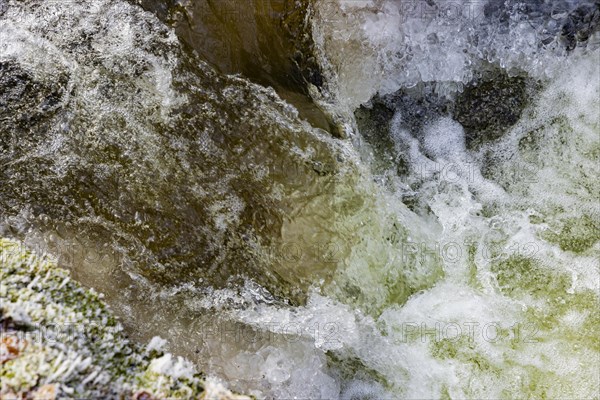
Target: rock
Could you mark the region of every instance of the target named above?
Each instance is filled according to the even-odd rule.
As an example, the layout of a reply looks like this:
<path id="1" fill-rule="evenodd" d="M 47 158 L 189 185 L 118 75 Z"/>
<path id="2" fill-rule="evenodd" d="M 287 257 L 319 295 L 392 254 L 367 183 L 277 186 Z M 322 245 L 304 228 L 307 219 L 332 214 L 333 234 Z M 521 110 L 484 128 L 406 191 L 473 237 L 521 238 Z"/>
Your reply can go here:
<path id="1" fill-rule="evenodd" d="M 63 98 L 66 93 L 67 76 L 63 74 L 55 77 L 50 81 L 37 78 L 31 73 L 14 61 L 1 61 L 0 66 L 0 115 L 0 126 L 2 126 L 2 134 L 18 137 L 20 142 L 29 143 L 34 139 L 31 132 L 27 132 L 29 126 L 36 125 L 43 129 L 49 129 L 51 118 L 61 107 Z M 11 151 L 10 140 L 5 136 L 0 142 L 0 150 Z"/>
<path id="2" fill-rule="evenodd" d="M 34 255 L 19 242 L 0 238 L 0 302 L 4 316 L 16 307 L 26 310 L 31 319 L 29 330 L 23 330 L 2 324 L 0 332 L 0 398 L 27 398 L 47 400 L 57 398 L 117 398 L 132 397 L 138 399 L 185 398 L 197 398 L 250 399 L 245 396 L 235 395 L 221 386 L 210 392 L 214 384 L 206 385 L 202 375 L 189 369 L 190 365 L 179 357 L 177 363 L 189 366 L 184 372 L 180 367 L 176 375 L 171 371 L 158 371 L 151 366 L 172 355 L 163 353 L 154 348 L 150 351 L 144 347 L 128 341 L 119 324 L 98 295 L 70 280 L 65 283 L 68 272 L 59 268 L 47 257 Z"/>
<path id="3" fill-rule="evenodd" d="M 336 137 L 340 137 L 339 128 L 330 122 L 331 117 L 312 101 L 318 99 L 311 95 L 308 86 L 313 85 L 320 90 L 325 83 L 321 68 L 316 60 L 310 16 L 312 8 L 310 0 L 278 0 L 244 1 L 220 0 L 217 7 L 211 0 L 200 0 L 189 2 L 146 0 L 136 0 L 143 8 L 154 13 L 164 22 L 174 27 L 180 40 L 193 49 L 205 60 L 222 72 L 228 74 L 241 74 L 256 83 L 274 88 L 281 97 L 295 106 L 298 110 L 301 118 L 306 120 L 314 126 L 328 131 Z"/>
<path id="4" fill-rule="evenodd" d="M 34 1 L 14 2 L 0 18 L 3 28 L 15 33 L 10 40 L 18 51 L 4 64 L 0 81 L 3 105 L 0 117 L 9 124 L 0 125 L 0 226 L 6 219 L 18 234 L 34 231 L 57 235 L 63 250 L 55 252 L 67 266 L 81 267 L 86 258 L 106 259 L 106 270 L 123 269 L 161 287 L 203 281 L 207 285 L 224 288 L 232 279 L 252 278 L 278 296 L 291 296 L 297 302 L 310 285 L 330 275 L 333 265 L 324 265 L 313 257 L 309 265 L 284 261 L 277 251 L 294 241 L 306 255 L 315 246 L 282 236 L 287 232 L 299 232 L 297 220 L 328 211 L 328 218 L 337 218 L 332 205 L 354 196 L 350 191 L 340 196 L 338 181 L 351 188 L 355 167 L 342 159 L 345 146 L 299 119 L 297 111 L 279 97 L 273 89 L 261 87 L 242 78 L 220 74 L 179 42 L 177 36 L 150 13 L 121 1 L 103 0 L 92 7 L 77 3 L 48 2 L 41 6 Z M 99 273 L 86 283 L 108 294 L 115 286 L 107 283 L 106 274 Z M 78 254 L 66 249 L 67 243 L 80 242 Z M 44 33 L 44 46 L 30 39 Z M 319 227 L 317 234 L 328 235 L 328 227 Z M 287 271 L 273 271 L 283 264 Z"/>
<path id="5" fill-rule="evenodd" d="M 484 77 L 469 84 L 463 92 L 459 94 L 454 105 L 453 116 L 465 129 L 467 146 L 473 147 L 480 143 L 497 139 L 518 121 L 529 99 L 531 83 L 529 79 L 519 76 L 511 77 L 504 70 L 496 69 Z"/>
<path id="6" fill-rule="evenodd" d="M 564 47 L 568 52 L 579 46 L 587 46 L 589 38 L 600 29 L 600 2 L 596 0 L 586 0 L 577 2 L 562 0 L 551 1 L 533 0 L 526 2 L 511 0 L 501 2 L 490 0 L 484 7 L 484 14 L 490 21 L 498 24 L 499 29 L 509 30 L 510 21 L 525 21 L 536 29 L 537 37 L 540 47 L 558 44 Z"/>

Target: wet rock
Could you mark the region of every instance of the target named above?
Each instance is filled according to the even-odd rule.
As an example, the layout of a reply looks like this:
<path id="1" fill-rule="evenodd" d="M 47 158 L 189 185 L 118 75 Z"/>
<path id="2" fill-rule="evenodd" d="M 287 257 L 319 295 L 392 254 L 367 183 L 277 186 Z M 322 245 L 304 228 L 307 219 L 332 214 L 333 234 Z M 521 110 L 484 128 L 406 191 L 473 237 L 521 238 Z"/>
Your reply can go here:
<path id="1" fill-rule="evenodd" d="M 572 50 L 577 46 L 585 43 L 593 33 L 600 31 L 600 2 L 597 1 L 592 4 L 584 4 L 571 11 L 568 15 L 562 22 L 562 26 L 560 34 L 560 40 L 568 50 Z"/>
<path id="2" fill-rule="evenodd" d="M 547 1 L 537 0 L 525 2 L 514 0 L 501 2 L 490 0 L 484 7 L 484 14 L 486 18 L 495 22 L 503 29 L 508 30 L 510 21 L 525 21 L 535 27 L 540 46 L 549 46 L 556 43 L 570 51 L 579 46 L 586 46 L 589 38 L 600 29 L 600 2 L 596 0 L 587 0 L 576 2 L 563 0 L 557 1 Z"/>
<path id="3" fill-rule="evenodd" d="M 393 115 L 393 110 L 378 102 L 374 102 L 369 108 L 363 106 L 358 109 L 354 113 L 359 130 L 362 136 L 372 149 L 374 154 L 375 170 L 381 171 L 386 169 L 392 167 L 394 158 L 394 147 L 387 128 Z"/>
<path id="4" fill-rule="evenodd" d="M 0 62 L 0 106 L 0 123 L 4 131 L 14 132 L 25 129 L 32 124 L 47 124 L 49 118 L 59 110 L 66 92 L 66 87 L 69 77 L 63 74 L 52 78 L 52 80 L 44 80 L 36 77 L 13 60 Z"/>
<path id="5" fill-rule="evenodd" d="M 474 147 L 484 142 L 497 139 L 508 129 L 518 121 L 529 99 L 531 82 L 526 78 L 521 76 L 511 77 L 505 72 L 500 69 L 484 78 L 469 84 L 456 100 L 453 110 L 453 116 L 465 129 L 467 146 Z"/>
<path id="6" fill-rule="evenodd" d="M 404 176 L 409 172 L 407 168 L 408 160 L 404 158 L 405 154 L 400 153 L 390 131 L 390 126 L 392 119 L 397 112 L 401 114 L 402 128 L 413 133 L 417 138 L 421 135 L 423 127 L 448 114 L 453 104 L 450 99 L 439 95 L 435 89 L 435 84 L 423 83 L 409 89 L 402 89 L 392 94 L 372 99 L 368 107 L 362 106 L 354 112 L 359 129 L 364 139 L 371 147 L 374 153 L 374 166 L 377 174 L 395 167 L 399 175 Z"/>
<path id="7" fill-rule="evenodd" d="M 182 3 L 174 1 L 137 0 L 142 7 L 154 13 L 163 21 L 174 27 L 180 39 L 221 72 L 229 74 L 240 74 L 261 85 L 273 87 L 281 97 L 292 104 L 299 110 L 300 116 L 314 126 L 325 130 L 338 137 L 338 130 L 327 113 L 314 104 L 308 86 L 312 85 L 320 91 L 324 83 L 324 77 L 316 59 L 310 19 L 311 15 L 311 0 L 262 0 L 241 2 L 230 0 L 218 1 L 204 0 Z"/>
<path id="8" fill-rule="evenodd" d="M 274 90 L 261 87 L 239 77 L 222 75 L 180 45 L 173 33 L 150 14 L 125 3 L 104 1 L 96 7 L 50 2 L 39 8 L 36 2 L 22 2 L 3 15 L 3 27 L 24 33 L 14 39 L 23 52 L 3 67 L 2 83 L 8 88 L 2 98 L 7 107 L 1 116 L 16 121 L 0 127 L 0 217 L 22 235 L 31 230 L 56 235 L 63 247 L 56 252 L 74 260 L 71 264 L 85 271 L 86 256 L 69 254 L 64 243 L 80 242 L 83 254 L 93 247 L 98 259 L 110 255 L 105 267 L 110 271 L 121 270 L 162 286 L 198 282 L 223 288 L 233 280 L 254 279 L 277 295 L 299 299 L 312 283 L 330 275 L 336 264 L 323 264 L 317 256 L 312 257 L 314 243 L 302 238 L 298 226 L 326 209 L 328 217 L 336 219 L 335 203 L 351 194 L 354 167 L 344 161 L 342 145 L 298 119 L 297 111 L 280 99 Z M 86 271 L 87 283 L 114 292 L 105 275 Z M 292 242 L 310 256 L 299 261 L 280 253 Z M 32 30 L 46 32 L 50 46 L 40 48 L 28 38 Z M 315 237 L 329 235 L 325 226 L 305 228 Z M 68 100 L 62 77 L 68 77 Z M 31 15 L 28 27 L 21 15 Z M 338 194 L 341 187 L 348 188 L 345 195 Z"/>

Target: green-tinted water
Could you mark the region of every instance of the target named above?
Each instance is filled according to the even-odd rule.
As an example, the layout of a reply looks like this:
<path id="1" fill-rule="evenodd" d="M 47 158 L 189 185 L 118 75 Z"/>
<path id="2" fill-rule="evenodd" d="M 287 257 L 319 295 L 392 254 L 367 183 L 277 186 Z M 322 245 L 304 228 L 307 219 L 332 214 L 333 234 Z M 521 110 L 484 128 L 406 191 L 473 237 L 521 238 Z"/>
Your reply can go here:
<path id="1" fill-rule="evenodd" d="M 147 341 L 157 334 L 168 340 L 169 350 L 188 358 L 209 374 L 225 379 L 233 389 L 267 398 L 594 398 L 598 387 L 599 194 L 598 177 L 600 84 L 598 67 L 597 4 L 589 2 L 533 3 L 526 9 L 511 1 L 502 5 L 461 3 L 463 15 L 450 18 L 427 2 L 406 10 L 393 1 L 255 1 L 242 4 L 210 1 L 167 2 L 141 1 L 143 7 L 115 0 L 68 2 L 0 1 L 0 165 L 0 234 L 23 238 L 34 248 L 54 254 L 77 280 L 102 292 L 135 340 Z"/>

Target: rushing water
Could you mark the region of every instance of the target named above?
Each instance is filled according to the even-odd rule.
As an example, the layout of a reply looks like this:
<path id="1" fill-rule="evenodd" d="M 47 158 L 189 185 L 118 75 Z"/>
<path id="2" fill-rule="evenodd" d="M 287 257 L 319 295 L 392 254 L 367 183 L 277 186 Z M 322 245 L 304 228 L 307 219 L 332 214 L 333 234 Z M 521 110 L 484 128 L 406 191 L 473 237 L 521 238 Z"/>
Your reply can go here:
<path id="1" fill-rule="evenodd" d="M 199 368 L 228 382 L 232 389 L 267 398 L 597 398 L 600 384 L 599 243 L 600 70 L 599 3 L 594 1 L 468 2 L 368 0 L 256 1 L 241 4 L 215 1 L 141 1 L 139 5 L 116 0 L 75 1 L 0 1 L 0 210 L 2 235 L 20 237 L 39 250 L 53 252 L 78 280 L 102 292 L 134 338 L 145 342 L 157 334 L 168 340 L 170 350 L 198 363 Z"/>

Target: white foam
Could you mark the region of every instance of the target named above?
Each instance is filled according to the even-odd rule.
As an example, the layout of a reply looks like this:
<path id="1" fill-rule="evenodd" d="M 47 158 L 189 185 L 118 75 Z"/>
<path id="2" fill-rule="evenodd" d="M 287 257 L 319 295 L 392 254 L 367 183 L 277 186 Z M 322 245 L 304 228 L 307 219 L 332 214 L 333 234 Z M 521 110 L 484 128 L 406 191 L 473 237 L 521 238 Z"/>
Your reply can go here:
<path id="1" fill-rule="evenodd" d="M 145 348 L 149 351 L 160 351 L 166 346 L 167 342 L 167 341 L 159 336 L 154 336 Z"/>
<path id="2" fill-rule="evenodd" d="M 457 1 L 453 2 L 436 2 L 435 6 L 425 0 L 406 2 L 390 0 L 372 2 L 362 1 L 320 0 L 316 2 L 316 20 L 314 26 L 316 41 L 323 47 L 321 55 L 332 87 L 337 86 L 340 102 L 351 110 L 366 102 L 376 93 L 387 94 L 404 87 L 411 87 L 420 82 L 442 82 L 455 83 L 454 90 L 460 90 L 465 83 L 470 82 L 481 62 L 494 62 L 508 70 L 521 70 L 540 78 L 552 75 L 564 60 L 565 49 L 558 43 L 558 37 L 542 47 L 541 38 L 546 36 L 544 24 L 524 18 L 517 4 L 507 7 L 507 20 L 503 22 L 485 17 L 484 9 L 486 2 Z"/>
<path id="3" fill-rule="evenodd" d="M 174 358 L 169 352 L 163 356 L 152 361 L 149 367 L 154 373 L 170 376 L 176 379 L 183 378 L 191 379 L 195 372 L 195 368 L 192 363 L 180 357 Z"/>
<path id="4" fill-rule="evenodd" d="M 521 296 L 508 295 L 499 288 L 493 265 L 516 255 L 536 260 L 551 277 L 567 273 L 573 283 L 563 295 L 578 295 L 587 290 L 598 291 L 598 269 L 591 266 L 600 246 L 594 245 L 583 255 L 574 254 L 546 241 L 530 217 L 540 213 L 554 219 L 548 203 L 562 206 L 568 216 L 576 218 L 586 212 L 596 212 L 592 194 L 575 190 L 595 168 L 585 150 L 597 146 L 598 93 L 597 68 L 592 55 L 565 66 L 506 138 L 481 151 L 496 150 L 500 160 L 530 162 L 532 155 L 543 168 L 537 169 L 538 179 L 533 183 L 515 178 L 507 164 L 499 163 L 497 173 L 485 179 L 481 172 L 483 158 L 479 152 L 466 149 L 463 128 L 456 122 L 444 117 L 425 127 L 423 137 L 417 137 L 401 128 L 401 114 L 396 115 L 392 128 L 397 151 L 408 153 L 413 182 L 420 182 L 422 188 L 418 195 L 431 207 L 440 231 L 424 217 L 413 217 L 416 224 L 427 228 L 426 237 L 460 245 L 461 257 L 441 257 L 445 276 L 433 286 L 415 294 L 404 304 L 387 304 L 378 318 L 369 317 L 343 303 L 349 298 L 339 297 L 339 291 L 327 287 L 324 293 L 312 292 L 306 306 L 290 308 L 275 304 L 262 304 L 256 307 L 231 311 L 230 317 L 261 330 L 270 330 L 277 338 L 281 333 L 276 326 L 293 326 L 299 341 L 297 347 L 269 344 L 265 361 L 271 374 L 267 374 L 271 392 L 284 393 L 296 373 L 329 390 L 342 398 L 380 398 L 385 397 L 440 398 L 445 392 L 454 398 L 499 398 L 508 393 L 516 397 L 530 394 L 528 385 L 544 385 L 550 397 L 585 397 L 591 395 L 599 383 L 597 377 L 589 372 L 598 367 L 589 347 L 579 347 L 576 353 L 569 350 L 573 345 L 563 332 L 578 332 L 593 311 L 569 310 L 548 331 L 532 327 L 528 312 L 550 312 L 547 299 L 538 293 L 525 293 Z M 411 266 L 397 259 L 386 266 L 379 264 L 390 251 L 376 236 L 366 236 L 354 250 L 338 282 L 360 282 L 364 305 L 385 302 L 386 287 L 380 276 Z M 342 357 L 357 357 L 366 369 L 374 370 L 385 381 L 361 378 L 342 380 L 326 368 L 322 358 L 326 350 Z M 529 131 L 541 128 L 539 135 L 550 139 L 542 155 L 517 150 L 519 139 Z M 461 167 L 452 179 L 440 180 L 439 171 L 421 174 L 417 166 L 453 163 Z M 545 123 L 556 115 L 563 115 L 575 129 L 567 127 L 570 141 L 557 141 L 561 132 Z M 574 169 L 565 160 L 565 154 L 591 169 Z M 491 205 L 497 207 L 494 216 L 482 216 L 482 208 Z M 328 324 L 335 326 L 337 334 L 323 337 L 323 329 Z M 299 386 L 299 397 L 315 394 Z M 428 265 L 420 264 L 416 273 L 425 274 Z M 299 357 L 302 352 L 311 352 L 315 358 Z M 557 106 L 556 98 L 564 99 L 564 105 Z M 255 353 L 250 351 L 244 356 L 251 360 Z M 473 259 L 469 254 L 469 246 L 474 246 Z"/>

